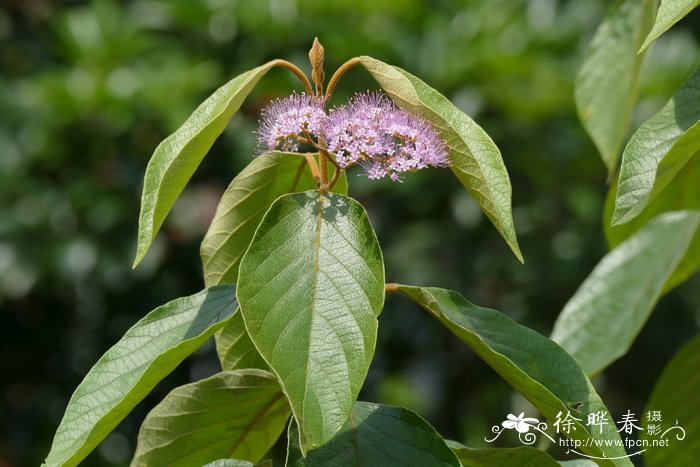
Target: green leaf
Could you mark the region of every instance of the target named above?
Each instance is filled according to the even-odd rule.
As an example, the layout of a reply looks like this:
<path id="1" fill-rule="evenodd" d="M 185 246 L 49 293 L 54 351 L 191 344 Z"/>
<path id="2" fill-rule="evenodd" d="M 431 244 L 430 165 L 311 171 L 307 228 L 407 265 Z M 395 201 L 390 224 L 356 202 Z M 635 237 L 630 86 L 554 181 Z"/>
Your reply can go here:
<path id="1" fill-rule="evenodd" d="M 495 448 L 475 449 L 469 448 L 459 443 L 452 441 L 447 442 L 459 459 L 463 467 L 520 467 L 524 466 L 541 467 L 559 467 L 558 462 L 548 454 L 539 449 L 528 446 L 522 446 L 514 448 Z"/>
<path id="2" fill-rule="evenodd" d="M 700 4 L 700 0 L 661 0 L 654 24 L 639 51 L 640 52 L 644 51 L 649 45 Z"/>
<path id="3" fill-rule="evenodd" d="M 378 316 L 382 309 L 384 297 L 384 269 L 380 248 L 362 205 L 345 196 L 315 190 L 282 196 L 269 208 L 240 264 L 238 297 L 246 327 L 253 342 L 270 367 L 278 376 L 300 427 L 304 452 L 322 445 L 333 437 L 345 422 L 364 380 L 374 353 Z"/>
<path id="4" fill-rule="evenodd" d="M 287 467 L 340 466 L 347 467 L 428 466 L 432 467 L 447 466 L 460 466 L 459 461 L 436 430 L 417 414 L 407 409 L 363 402 L 357 402 L 354 406 L 349 418 L 340 431 L 330 442 L 319 448 L 312 451 L 304 458 L 299 445 L 299 437 L 297 425 L 292 421 L 289 425 L 287 463 Z"/>
<path id="5" fill-rule="evenodd" d="M 223 370 L 228 370 L 254 368 L 269 370 L 268 366 L 253 344 L 248 335 L 241 313 L 235 313 L 234 315 L 222 329 L 216 333 L 215 338 L 217 353 Z"/>
<path id="6" fill-rule="evenodd" d="M 599 465 L 591 459 L 574 459 L 572 460 L 558 461 L 558 464 L 564 467 L 596 467 Z"/>
<path id="7" fill-rule="evenodd" d="M 444 96 L 416 77 L 402 69 L 363 55 L 357 59 L 371 74 L 398 106 L 422 117 L 434 125 L 448 145 L 451 162 L 450 168 L 454 174 L 469 191 L 521 262 L 523 258 L 518 244 L 512 217 L 510 180 L 498 148 L 486 132 L 469 117 L 458 109 Z"/>
<path id="8" fill-rule="evenodd" d="M 700 192 L 697 188 L 700 177 L 700 156 L 692 158 L 676 176 L 672 182 L 637 216 L 629 222 L 612 227 L 610 221 L 613 213 L 617 187 L 616 181 L 611 186 L 606 199 L 604 209 L 603 224 L 607 240 L 610 248 L 614 248 L 645 226 L 648 222 L 659 214 L 664 212 L 684 210 L 700 210 Z M 684 281 L 700 268 L 700 231 L 697 231 L 683 258 L 667 281 L 662 293 L 666 293 L 670 290 Z"/>
<path id="9" fill-rule="evenodd" d="M 630 140 L 624 151 L 618 184 L 617 197 L 612 221 L 613 225 L 622 224 L 632 219 L 640 213 L 646 205 L 662 192 L 693 155 L 700 151 L 700 67 L 698 67 L 659 112 L 643 123 Z"/>
<path id="10" fill-rule="evenodd" d="M 128 330 L 122 338 L 102 356 L 85 377 L 74 393 L 58 428 L 49 454 L 45 462 L 48 465 L 76 465 L 90 453 L 149 392 L 185 358 L 197 349 L 204 341 L 225 324 L 236 308 L 235 286 L 219 286 L 204 290 L 194 295 L 177 299 L 155 309 Z"/>
<path id="11" fill-rule="evenodd" d="M 247 96 L 263 75 L 277 64 L 274 60 L 261 66 L 241 74 L 218 89 L 199 106 L 180 128 L 158 145 L 147 166 L 144 182 L 139 223 L 137 250 L 134 267 L 138 264 L 145 255 L 169 211 L 202 160 Z"/>
<path id="12" fill-rule="evenodd" d="M 202 467 L 254 467 L 254 464 L 250 462 L 242 460 L 228 459 L 219 459 L 212 462 L 206 464 Z"/>
<path id="13" fill-rule="evenodd" d="M 645 416 L 651 411 L 660 411 L 661 421 L 645 422 L 646 430 L 640 434 L 640 438 L 648 441 L 650 446 L 643 454 L 646 466 L 655 467 L 695 465 L 700 457 L 700 419 L 697 415 L 700 411 L 700 343 L 700 334 L 687 342 L 678 352 L 663 371 L 656 383 L 646 407 Z M 652 436 L 648 431 L 650 423 L 661 425 L 663 432 Z M 661 436 L 668 429 L 677 424 L 683 429 L 686 435 L 681 441 L 677 438 L 682 432 L 675 428 Z M 668 439 L 668 446 L 653 446 L 653 440 Z"/>
<path id="14" fill-rule="evenodd" d="M 250 462 L 242 460 L 228 459 L 219 459 L 217 460 L 206 464 L 202 467 L 273 467 L 273 463 L 272 460 L 267 460 L 254 464 Z"/>
<path id="15" fill-rule="evenodd" d="M 395 285 L 396 289 L 409 297 L 428 311 L 458 337 L 539 410 L 552 423 L 559 413 L 566 415 L 567 411 L 583 422 L 572 421 L 576 429 L 566 434 L 569 438 L 582 441 L 581 450 L 592 456 L 614 458 L 626 455 L 616 428 L 610 425 L 603 426 L 602 433 L 585 426 L 588 414 L 603 411 L 611 421 L 613 419 L 583 371 L 573 358 L 554 342 L 534 331 L 518 324 L 499 312 L 473 305 L 456 292 L 443 289 Z M 627 458 L 614 459 L 596 459 L 601 465 L 632 465 Z M 611 440 L 612 446 L 605 445 L 596 446 L 590 439 Z"/>
<path id="16" fill-rule="evenodd" d="M 575 99 L 580 120 L 595 144 L 609 172 L 614 172 L 628 131 L 637 98 L 640 70 L 645 54 L 637 54 L 645 33 L 649 30 L 655 9 L 655 0 L 621 0 L 610 10 L 597 30 L 586 51 L 582 65 L 576 77 L 575 88 Z"/>
<path id="17" fill-rule="evenodd" d="M 209 378 L 179 387 L 170 392 L 148 415 L 141 426 L 132 466 L 166 465 L 171 466 L 201 465 L 219 458 L 229 458 L 258 462 L 272 446 L 283 431 L 291 411 L 275 376 L 263 370 L 249 369 L 221 372 Z"/>
<path id="18" fill-rule="evenodd" d="M 204 270 L 205 282 L 208 286 L 224 283 L 236 283 L 240 260 L 247 249 L 264 214 L 273 202 L 281 195 L 293 192 L 299 192 L 318 188 L 303 155 L 295 153 L 270 152 L 258 156 L 235 177 L 225 192 L 217 208 L 216 213 L 201 246 L 201 256 Z M 348 183 L 343 171 L 333 191 L 347 195 Z M 332 176 L 334 166 L 329 163 L 329 172 Z"/>
<path id="19" fill-rule="evenodd" d="M 575 358 L 588 375 L 594 375 L 625 354 L 644 325 L 661 295 L 663 287 L 684 256 L 700 224 L 700 212 L 681 211 L 660 215 L 635 234 L 604 257 L 586 279 L 566 305 L 555 323 L 551 338 Z"/>

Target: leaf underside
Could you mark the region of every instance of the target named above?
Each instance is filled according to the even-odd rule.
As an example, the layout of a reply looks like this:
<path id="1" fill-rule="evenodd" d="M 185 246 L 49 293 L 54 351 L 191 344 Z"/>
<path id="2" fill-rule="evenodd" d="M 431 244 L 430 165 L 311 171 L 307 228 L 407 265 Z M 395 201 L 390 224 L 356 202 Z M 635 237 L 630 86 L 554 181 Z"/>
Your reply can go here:
<path id="1" fill-rule="evenodd" d="M 262 370 L 251 369 L 222 372 L 209 378 L 179 387 L 170 392 L 148 415 L 141 426 L 132 467 L 156 465 L 181 466 L 200 465 L 221 458 L 229 458 L 254 462 L 259 461 L 272 446 L 284 429 L 291 411 L 274 375 Z"/>
<path id="2" fill-rule="evenodd" d="M 569 301 L 555 322 L 551 338 L 575 358 L 588 375 L 595 375 L 626 353 L 643 327 L 660 297 L 666 283 L 685 255 L 700 226 L 700 211 L 683 211 L 663 214 L 653 220 L 603 258 Z"/>
<path id="3" fill-rule="evenodd" d="M 218 89 L 199 106 L 181 127 L 159 144 L 149 162 L 145 174 L 139 221 L 137 249 L 134 267 L 142 260 L 171 208 L 189 180 L 219 135 L 223 132 L 231 118 L 261 77 L 276 65 L 273 61 L 239 75 Z"/>
<path id="4" fill-rule="evenodd" d="M 204 290 L 194 295 L 174 300 L 152 311 L 125 333 L 121 340 L 106 352 L 91 369 L 73 394 L 54 438 L 50 453 L 45 461 L 46 465 L 76 465 L 90 453 L 147 394 L 186 357 L 196 350 L 204 341 L 225 324 L 236 308 L 235 286 L 219 286 Z"/>
<path id="5" fill-rule="evenodd" d="M 425 119 L 435 127 L 448 145 L 452 172 L 469 191 L 510 247 L 518 259 L 522 262 L 523 258 L 519 248 L 512 216 L 511 198 L 512 192 L 509 177 L 498 148 L 486 132 L 469 117 L 458 109 L 444 96 L 416 77 L 402 69 L 363 55 L 357 58 L 398 106 Z"/>
<path id="6" fill-rule="evenodd" d="M 384 266 L 379 246 L 362 205 L 345 196 L 315 190 L 281 196 L 270 208 L 261 223 L 240 265 L 238 297 L 246 328 L 255 346 L 278 378 L 287 395 L 302 436 L 302 449 L 306 452 L 329 441 L 344 424 L 366 376 L 375 348 L 378 316 L 382 309 L 384 297 Z"/>
<path id="7" fill-rule="evenodd" d="M 575 82 L 575 100 L 580 120 L 596 146 L 609 173 L 615 172 L 622 147 L 627 135 L 637 99 L 640 74 L 645 54 L 636 54 L 651 24 L 655 10 L 655 0 L 621 0 L 614 5 L 606 16 L 589 44 Z"/>
<path id="8" fill-rule="evenodd" d="M 205 284 L 209 286 L 224 283 L 236 283 L 240 261 L 265 213 L 277 198 L 288 193 L 305 191 L 317 188 L 317 184 L 314 179 L 303 155 L 296 153 L 270 152 L 255 157 L 233 180 L 223 195 L 209 228 L 202 242 L 200 251 L 204 272 Z M 348 187 L 346 175 L 342 172 L 337 184 L 332 188 L 335 193 L 347 194 Z M 335 167 L 329 163 L 329 171 L 332 176 Z"/>
<path id="9" fill-rule="evenodd" d="M 645 39 L 643 44 L 640 48 L 640 52 L 644 51 L 649 45 L 700 4 L 700 0 L 661 0 L 653 27 Z"/>
<path id="10" fill-rule="evenodd" d="M 614 212 L 611 221 L 614 226 L 630 221 L 671 184 L 673 179 L 700 150 L 700 67 L 698 67 L 659 112 L 643 123 L 631 138 L 624 151 L 618 183 Z"/>

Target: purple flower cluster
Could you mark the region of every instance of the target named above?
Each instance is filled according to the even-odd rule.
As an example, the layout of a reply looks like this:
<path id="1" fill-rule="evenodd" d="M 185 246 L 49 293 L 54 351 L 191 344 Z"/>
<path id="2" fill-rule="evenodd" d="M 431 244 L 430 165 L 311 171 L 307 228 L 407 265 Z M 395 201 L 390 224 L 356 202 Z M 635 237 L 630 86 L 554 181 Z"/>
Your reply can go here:
<path id="1" fill-rule="evenodd" d="M 390 99 L 380 92 L 356 94 L 346 105 L 332 109 L 327 117 L 323 112 L 321 103 L 309 97 L 294 95 L 274 103 L 264 111 L 264 119 L 258 132 L 261 145 L 268 150 L 297 150 L 300 134 L 308 140 L 312 135 L 318 139 L 313 143 L 335 155 L 335 160 L 342 169 L 356 164 L 361 165 L 372 180 L 387 176 L 394 180 L 400 180 L 400 173 L 418 170 L 429 166 L 442 167 L 449 165 L 449 157 L 445 143 L 434 128 L 425 120 L 396 107 Z"/>
<path id="2" fill-rule="evenodd" d="M 418 170 L 429 166 L 440 167 L 447 166 L 449 161 L 446 145 L 437 132 L 427 121 L 396 107 L 383 93 L 358 93 L 345 105 L 332 110 L 323 127 L 323 133 L 329 151 L 336 154 L 336 160 L 340 166 L 344 168 L 354 164 L 361 164 L 371 179 L 376 179 L 388 176 L 393 180 L 399 180 L 399 173 Z"/>
<path id="3" fill-rule="evenodd" d="M 322 101 L 306 94 L 294 94 L 283 99 L 276 99 L 262 111 L 263 118 L 256 133 L 261 147 L 266 151 L 280 150 L 293 152 L 299 149 L 300 138 L 306 138 L 320 134 L 323 124 L 327 117 L 324 111 Z"/>

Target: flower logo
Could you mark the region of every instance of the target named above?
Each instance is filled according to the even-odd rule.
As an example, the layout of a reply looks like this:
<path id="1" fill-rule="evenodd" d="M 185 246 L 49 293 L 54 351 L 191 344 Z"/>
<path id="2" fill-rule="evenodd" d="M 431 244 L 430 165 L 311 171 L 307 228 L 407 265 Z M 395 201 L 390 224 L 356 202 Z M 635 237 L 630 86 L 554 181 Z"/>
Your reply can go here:
<path id="1" fill-rule="evenodd" d="M 507 414 L 507 420 L 502 422 L 502 426 L 507 429 L 516 429 L 520 433 L 527 433 L 531 427 L 536 426 L 539 422 L 539 420 L 534 418 L 528 418 L 524 417 L 524 412 L 516 416 L 512 414 Z"/>

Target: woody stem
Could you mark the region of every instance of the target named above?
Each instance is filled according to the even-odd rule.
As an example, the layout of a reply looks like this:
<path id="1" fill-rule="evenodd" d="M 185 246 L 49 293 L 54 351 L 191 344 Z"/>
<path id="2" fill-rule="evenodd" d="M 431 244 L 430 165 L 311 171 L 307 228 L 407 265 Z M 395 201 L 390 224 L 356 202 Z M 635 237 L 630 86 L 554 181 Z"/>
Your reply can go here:
<path id="1" fill-rule="evenodd" d="M 338 68 L 332 76 L 327 86 L 325 95 L 324 102 L 328 103 L 330 98 L 339 79 L 350 69 L 356 65 L 360 63 L 359 58 L 355 57 L 347 61 Z"/>
<path id="2" fill-rule="evenodd" d="M 304 73 L 297 66 L 290 62 L 282 59 L 277 59 L 272 62 L 275 66 L 283 67 L 291 71 L 299 77 L 305 89 L 306 95 L 313 95 L 313 90 L 310 82 Z"/>
<path id="3" fill-rule="evenodd" d="M 325 150 L 319 150 L 319 157 L 321 181 L 321 185 L 320 187 L 322 191 L 328 191 L 328 160 L 330 157 Z"/>

